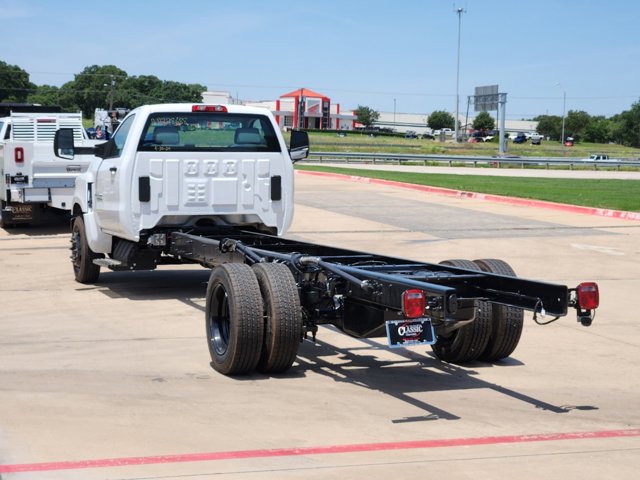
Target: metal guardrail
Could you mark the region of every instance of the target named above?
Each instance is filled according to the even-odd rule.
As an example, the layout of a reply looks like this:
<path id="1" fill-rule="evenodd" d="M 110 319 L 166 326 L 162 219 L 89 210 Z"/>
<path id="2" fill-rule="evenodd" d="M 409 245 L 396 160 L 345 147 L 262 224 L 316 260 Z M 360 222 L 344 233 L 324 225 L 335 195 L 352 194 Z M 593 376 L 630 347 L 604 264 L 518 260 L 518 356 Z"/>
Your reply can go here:
<path id="1" fill-rule="evenodd" d="M 629 167 L 640 168 L 640 159 L 623 159 L 597 162 L 573 157 L 507 157 L 467 156 L 384 153 L 334 152 L 310 152 L 308 160 L 320 162 L 330 162 L 386 164 L 421 163 L 425 165 L 432 163 L 445 163 L 451 166 L 461 163 L 476 166 L 480 164 L 490 164 L 499 167 L 503 165 L 519 165 L 523 168 L 528 165 L 544 166 L 548 169 L 552 166 L 568 166 L 570 170 L 577 166 L 589 166 L 595 169 L 602 168 L 614 168 L 618 170 L 622 167 Z"/>

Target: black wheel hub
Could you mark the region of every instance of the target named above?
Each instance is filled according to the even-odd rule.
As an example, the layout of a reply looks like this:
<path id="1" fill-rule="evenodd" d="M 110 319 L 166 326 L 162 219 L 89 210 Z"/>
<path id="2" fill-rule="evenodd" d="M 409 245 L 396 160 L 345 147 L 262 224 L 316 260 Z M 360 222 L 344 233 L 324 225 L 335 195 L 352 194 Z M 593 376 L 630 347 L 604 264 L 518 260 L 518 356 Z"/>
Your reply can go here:
<path id="1" fill-rule="evenodd" d="M 228 296 L 223 286 L 217 285 L 213 293 L 214 302 L 210 317 L 208 318 L 210 336 L 209 340 L 213 348 L 218 355 L 224 355 L 229 345 L 230 325 L 230 314 L 229 309 Z"/>

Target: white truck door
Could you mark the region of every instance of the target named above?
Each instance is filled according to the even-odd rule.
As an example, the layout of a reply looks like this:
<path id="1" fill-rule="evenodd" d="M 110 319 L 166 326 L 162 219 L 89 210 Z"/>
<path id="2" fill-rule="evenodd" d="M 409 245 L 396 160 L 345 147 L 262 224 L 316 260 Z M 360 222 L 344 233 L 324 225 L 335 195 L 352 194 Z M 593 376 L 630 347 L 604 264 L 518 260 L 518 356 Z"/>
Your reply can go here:
<path id="1" fill-rule="evenodd" d="M 121 188 L 120 182 L 124 174 L 121 156 L 132 124 L 135 116 L 134 115 L 127 118 L 122 124 L 114 136 L 109 140 L 113 145 L 112 154 L 102 160 L 98 169 L 96 177 L 94 212 L 103 231 L 113 234 L 122 233 L 126 227 L 121 217 L 122 213 L 122 195 L 126 195 L 129 190 Z"/>

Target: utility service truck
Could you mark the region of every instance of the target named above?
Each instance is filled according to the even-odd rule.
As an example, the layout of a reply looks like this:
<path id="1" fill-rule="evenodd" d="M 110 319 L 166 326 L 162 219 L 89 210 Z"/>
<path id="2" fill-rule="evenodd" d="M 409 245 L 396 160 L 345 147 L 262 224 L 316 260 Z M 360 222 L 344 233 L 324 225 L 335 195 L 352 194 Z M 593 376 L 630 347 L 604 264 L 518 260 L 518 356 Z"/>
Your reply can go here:
<path id="1" fill-rule="evenodd" d="M 293 217 L 294 172 L 292 162 L 307 157 L 309 146 L 307 133 L 292 130 L 289 147 L 269 110 L 237 105 L 169 104 L 138 107 L 124 119 L 110 140 L 91 149 L 95 157 L 88 170 L 77 179 L 72 211 L 71 259 L 76 280 L 81 283 L 98 283 L 101 267 L 113 270 L 149 270 L 165 264 L 199 264 L 212 270 L 206 291 L 205 332 L 214 369 L 229 376 L 258 370 L 269 374 L 287 371 L 294 363 L 300 342 L 311 335 L 314 340 L 321 324 L 331 324 L 346 334 L 359 338 L 386 337 L 389 347 L 430 344 L 436 356 L 447 362 L 496 361 L 511 355 L 519 342 L 523 324 L 523 310 L 531 311 L 536 322 L 545 324 L 574 310 L 583 326 L 590 325 L 599 302 L 598 285 L 589 281 L 572 287 L 518 278 L 506 262 L 495 259 L 468 260 L 454 259 L 435 264 L 297 241 L 283 237 Z M 87 150 L 75 147 L 73 131 L 62 129 L 56 133 L 55 154 L 70 161 Z M 555 317 L 542 323 L 539 317 L 546 314 Z"/>
<path id="2" fill-rule="evenodd" d="M 58 158 L 51 152 L 55 133 L 60 128 L 71 129 L 75 142 L 88 145 L 90 144 L 83 126 L 81 113 L 69 113 L 47 112 L 36 106 L 31 113 L 28 108 L 22 108 L 20 112 L 11 111 L 7 116 L 0 116 L 0 172 L 2 180 L 0 191 L 0 227 L 10 227 L 17 224 L 34 223 L 44 209 L 51 208 L 62 211 L 70 211 L 76 177 L 87 169 L 91 157 L 77 156 L 71 161 Z"/>

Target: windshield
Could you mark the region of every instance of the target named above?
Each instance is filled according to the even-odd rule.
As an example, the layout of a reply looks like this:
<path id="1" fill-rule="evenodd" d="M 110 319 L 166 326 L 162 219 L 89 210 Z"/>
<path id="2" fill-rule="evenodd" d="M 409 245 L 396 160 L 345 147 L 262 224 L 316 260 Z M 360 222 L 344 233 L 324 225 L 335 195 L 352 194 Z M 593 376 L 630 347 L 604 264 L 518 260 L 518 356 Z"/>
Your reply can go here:
<path id="1" fill-rule="evenodd" d="M 236 114 L 212 112 L 199 112 L 169 113 L 164 112 L 150 115 L 142 135 L 138 150 L 143 151 L 253 151 L 280 152 L 280 146 L 270 121 L 267 116 L 256 114 Z"/>

